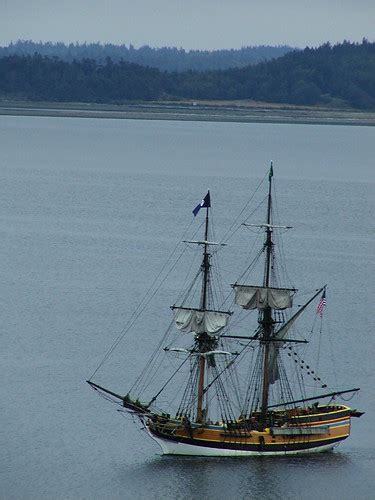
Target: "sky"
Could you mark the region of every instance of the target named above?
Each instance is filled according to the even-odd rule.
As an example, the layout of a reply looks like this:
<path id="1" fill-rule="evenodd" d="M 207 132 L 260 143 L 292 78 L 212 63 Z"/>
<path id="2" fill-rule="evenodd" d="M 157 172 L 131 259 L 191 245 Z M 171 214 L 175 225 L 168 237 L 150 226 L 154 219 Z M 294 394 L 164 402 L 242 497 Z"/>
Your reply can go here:
<path id="1" fill-rule="evenodd" d="M 289 45 L 294 47 L 317 46 L 327 41 L 334 43 L 345 40 L 361 41 L 363 37 L 375 42 L 375 0 L 179 0 L 0 0 L 0 45 L 4 46 L 19 39 L 36 41 L 89 42 L 101 42 L 139 46 L 148 45 L 155 47 L 170 46 L 188 49 L 204 49 L 237 48 L 250 45 Z"/>

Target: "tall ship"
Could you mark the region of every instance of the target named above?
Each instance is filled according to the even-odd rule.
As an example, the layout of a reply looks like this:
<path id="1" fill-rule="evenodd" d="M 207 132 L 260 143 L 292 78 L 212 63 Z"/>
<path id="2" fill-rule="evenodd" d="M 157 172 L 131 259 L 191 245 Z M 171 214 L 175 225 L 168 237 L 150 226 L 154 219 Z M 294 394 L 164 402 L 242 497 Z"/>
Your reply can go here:
<path id="1" fill-rule="evenodd" d="M 279 223 L 275 218 L 272 162 L 261 186 L 265 185 L 263 222 L 242 222 L 238 226 L 261 238 L 259 247 L 250 251 L 243 273 L 226 289 L 217 277 L 217 254 L 226 250 L 224 242 L 214 242 L 211 221 L 211 198 L 210 191 L 193 211 L 194 219 L 202 222 L 200 239 L 185 240 L 185 246 L 200 250 L 200 262 L 191 282 L 185 287 L 175 304 L 171 306 L 172 318 L 170 325 L 135 382 L 120 393 L 97 382 L 98 368 L 88 382 L 93 389 L 114 403 L 121 412 L 129 413 L 142 423 L 142 427 L 160 447 L 163 454 L 207 456 L 234 456 L 291 455 L 330 451 L 350 435 L 351 419 L 363 414 L 341 402 L 357 392 L 359 388 L 329 389 L 308 359 L 309 340 L 302 336 L 297 326 L 309 310 L 320 336 L 326 304 L 326 285 L 314 290 L 303 303 L 296 304 L 298 290 L 289 284 L 286 268 L 279 258 L 283 256 L 283 247 L 278 238 L 291 227 Z M 312 327 L 310 338 L 316 334 Z"/>

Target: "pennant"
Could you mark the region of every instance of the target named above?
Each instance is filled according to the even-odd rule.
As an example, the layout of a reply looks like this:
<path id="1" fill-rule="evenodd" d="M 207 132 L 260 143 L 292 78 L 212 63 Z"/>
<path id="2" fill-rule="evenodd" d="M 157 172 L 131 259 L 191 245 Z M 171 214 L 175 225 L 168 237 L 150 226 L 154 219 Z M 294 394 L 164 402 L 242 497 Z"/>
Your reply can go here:
<path id="1" fill-rule="evenodd" d="M 273 176 L 273 163 L 271 162 L 269 173 L 269 181 L 271 181 L 271 179 Z"/>

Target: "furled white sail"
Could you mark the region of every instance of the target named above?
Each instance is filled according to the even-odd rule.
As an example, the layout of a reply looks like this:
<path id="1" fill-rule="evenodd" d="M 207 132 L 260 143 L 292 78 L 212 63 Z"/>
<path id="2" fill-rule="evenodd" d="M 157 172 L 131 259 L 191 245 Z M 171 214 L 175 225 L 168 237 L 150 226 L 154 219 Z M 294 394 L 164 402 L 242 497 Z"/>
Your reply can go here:
<path id="1" fill-rule="evenodd" d="M 275 343 L 270 344 L 269 361 L 269 382 L 270 384 L 274 384 L 280 377 L 278 365 L 278 357 L 279 353 L 280 345 L 275 345 Z"/>
<path id="2" fill-rule="evenodd" d="M 274 288 L 269 288 L 256 286 L 242 285 L 234 285 L 235 293 L 235 301 L 237 305 L 239 305 L 245 309 L 254 309 L 263 310 L 269 307 L 280 310 L 292 307 L 294 289 Z"/>
<path id="3" fill-rule="evenodd" d="M 174 311 L 175 322 L 178 329 L 187 332 L 201 333 L 205 332 L 211 335 L 215 335 L 227 325 L 230 313 L 214 311 L 203 311 L 194 309 L 182 308 L 175 308 Z"/>

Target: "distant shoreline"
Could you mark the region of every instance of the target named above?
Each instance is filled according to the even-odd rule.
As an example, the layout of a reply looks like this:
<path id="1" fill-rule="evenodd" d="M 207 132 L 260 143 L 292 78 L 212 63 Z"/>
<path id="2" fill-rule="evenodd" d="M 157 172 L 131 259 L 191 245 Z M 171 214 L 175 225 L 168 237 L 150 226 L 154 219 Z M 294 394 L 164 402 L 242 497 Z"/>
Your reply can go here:
<path id="1" fill-rule="evenodd" d="M 216 102 L 207 101 L 186 103 L 186 102 L 145 103 L 116 105 L 104 104 L 33 102 L 1 101 L 0 106 L 0 115 L 17 116 L 61 117 L 82 118 L 95 118 L 139 120 L 164 120 L 251 123 L 302 124 L 369 126 L 375 126 L 375 112 L 362 111 L 276 105 L 244 101 L 238 102 Z"/>

